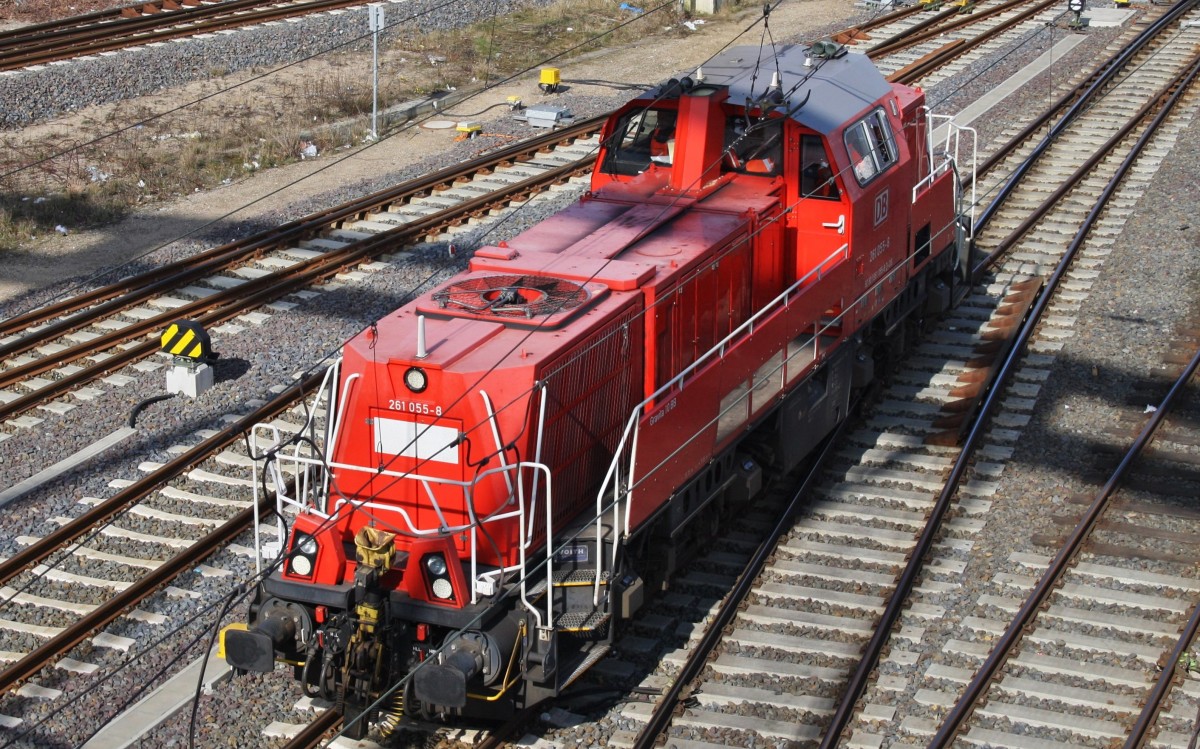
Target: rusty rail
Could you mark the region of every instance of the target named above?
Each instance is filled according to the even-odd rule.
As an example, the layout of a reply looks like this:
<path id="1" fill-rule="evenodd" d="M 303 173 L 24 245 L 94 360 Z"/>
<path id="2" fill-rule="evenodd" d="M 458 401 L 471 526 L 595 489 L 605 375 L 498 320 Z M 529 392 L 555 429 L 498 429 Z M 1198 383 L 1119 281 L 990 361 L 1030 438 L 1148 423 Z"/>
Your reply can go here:
<path id="1" fill-rule="evenodd" d="M 220 270 L 232 267 L 290 243 L 318 236 L 321 231 L 374 210 L 447 187 L 476 172 L 523 159 L 550 146 L 597 131 L 607 116 L 603 115 L 495 151 L 468 161 L 301 218 L 241 240 L 223 245 L 159 267 L 149 272 L 128 277 L 111 284 L 0 321 L 0 336 L 9 336 L 41 324 L 37 332 L 0 346 L 0 358 L 22 353 L 89 324 L 93 315 L 82 318 L 69 316 L 88 307 L 108 303 L 101 309 L 94 309 L 94 313 L 111 314 L 134 306 L 154 296 Z"/>
<path id="2" fill-rule="evenodd" d="M 395 250 L 396 245 L 437 232 L 445 226 L 485 211 L 497 205 L 524 199 L 551 184 L 561 182 L 591 166 L 594 156 L 543 173 L 407 224 L 305 262 L 295 268 L 270 274 L 181 307 L 132 324 L 123 329 L 0 373 L 0 387 L 44 373 L 104 350 L 150 335 L 179 318 L 189 317 L 207 328 L 221 323 L 301 288 L 334 276 L 343 270 Z M 0 421 L 18 415 L 52 398 L 62 395 L 79 386 L 95 380 L 118 367 L 154 354 L 158 349 L 158 340 L 148 340 L 117 353 L 99 363 L 60 378 L 42 388 L 0 405 Z"/>

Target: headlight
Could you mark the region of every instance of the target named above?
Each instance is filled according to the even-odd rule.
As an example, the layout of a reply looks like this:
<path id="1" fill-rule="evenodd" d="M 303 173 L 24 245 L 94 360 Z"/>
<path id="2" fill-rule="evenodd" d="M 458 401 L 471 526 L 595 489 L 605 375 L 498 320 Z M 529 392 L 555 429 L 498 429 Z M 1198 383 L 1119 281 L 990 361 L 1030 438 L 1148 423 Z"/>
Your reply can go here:
<path id="1" fill-rule="evenodd" d="M 439 577 L 446 574 L 447 568 L 445 559 L 439 554 L 427 556 L 425 563 L 428 570 L 432 575 Z"/>
<path id="2" fill-rule="evenodd" d="M 428 384 L 427 376 L 424 370 L 416 367 L 411 367 L 404 373 L 404 381 L 407 388 L 414 393 L 419 393 L 425 390 Z"/>
<path id="3" fill-rule="evenodd" d="M 298 538 L 297 547 L 300 553 L 309 556 L 314 556 L 318 550 L 318 544 L 313 536 L 303 535 Z"/>

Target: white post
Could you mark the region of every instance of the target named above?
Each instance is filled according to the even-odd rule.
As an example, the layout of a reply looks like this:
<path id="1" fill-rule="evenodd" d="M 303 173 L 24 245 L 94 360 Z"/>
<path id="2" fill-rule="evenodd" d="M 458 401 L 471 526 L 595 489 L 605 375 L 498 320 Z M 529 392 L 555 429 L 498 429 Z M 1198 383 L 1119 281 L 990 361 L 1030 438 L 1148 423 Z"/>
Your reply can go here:
<path id="1" fill-rule="evenodd" d="M 384 26 L 384 5 L 379 3 L 368 4 L 369 22 L 369 28 L 373 35 L 373 97 L 371 129 L 370 137 L 373 141 L 378 139 L 377 121 L 378 105 L 378 43 L 379 33 Z"/>

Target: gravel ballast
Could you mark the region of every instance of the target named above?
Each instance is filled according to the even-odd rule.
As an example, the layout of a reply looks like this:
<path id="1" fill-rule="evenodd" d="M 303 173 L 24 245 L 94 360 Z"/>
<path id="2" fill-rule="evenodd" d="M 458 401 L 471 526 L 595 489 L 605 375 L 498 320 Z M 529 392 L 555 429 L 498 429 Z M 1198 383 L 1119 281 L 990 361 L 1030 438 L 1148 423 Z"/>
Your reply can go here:
<path id="1" fill-rule="evenodd" d="M 1194 175 L 1200 172 L 1200 131 L 1185 127 L 1104 266 L 1101 279 L 1079 312 L 1075 336 L 1067 341 L 1038 400 L 1036 414 L 1005 471 L 984 538 L 967 572 L 987 582 L 1011 550 L 1032 550 L 1028 519 L 1071 493 L 1086 491 L 1097 463 L 1093 456 L 1116 412 L 1142 384 L 1160 375 L 1164 344 L 1160 339 L 1200 297 L 1200 229 L 1193 212 L 1200 194 Z M 459 250 L 452 259 L 446 242 L 428 244 L 416 256 L 355 282 L 338 282 L 286 314 L 275 314 L 254 330 L 213 340 L 222 357 L 217 366 L 217 385 L 200 400 L 175 399 L 147 408 L 138 419 L 138 434 L 78 470 L 5 508 L 0 554 L 13 554 L 16 535 L 44 534 L 56 526 L 50 518 L 78 514 L 80 497 L 110 495 L 112 478 L 137 479 L 140 461 L 166 459 L 171 444 L 196 442 L 195 431 L 213 427 L 225 413 L 245 412 L 248 397 L 264 397 L 270 387 L 317 363 L 369 323 L 463 266 L 463 249 L 509 237 L 576 199 L 577 189 L 535 199 L 487 235 L 460 234 L 452 240 Z M 0 487 L 10 486 L 121 426 L 137 402 L 162 392 L 162 370 L 145 374 L 62 416 L 47 414 L 38 429 L 4 431 L 13 435 L 0 443 Z M 271 720 L 301 721 L 290 707 L 301 694 L 286 670 L 239 677 L 202 698 L 196 722 L 198 747 L 270 745 L 258 732 Z M 212 231 L 202 239 L 146 257 L 146 265 L 205 247 L 460 160 L 490 142 L 486 139 L 456 144 L 402 170 L 318 194 L 248 220 L 231 234 Z M 182 650 L 179 640 L 121 672 L 105 690 L 83 696 L 71 716 L 106 715 Z M 1014 55 L 978 67 L 929 91 L 940 111 L 950 112 L 1010 75 L 1025 57 Z M 980 125 L 983 144 L 996 141 L 1014 118 L 1045 107 L 1052 82 L 1041 78 L 1007 100 Z M 621 59 L 605 77 L 641 83 L 652 67 L 655 81 L 694 64 L 684 53 L 654 49 L 638 62 Z M 187 78 L 186 72 L 241 64 L 218 57 L 207 60 L 170 57 L 160 80 L 144 72 L 164 65 L 140 66 L 121 86 L 149 90 Z M 585 726 L 545 731 L 546 737 L 564 746 L 600 746 L 624 723 L 612 716 L 593 715 Z M 580 116 L 616 106 L 626 95 L 576 91 L 557 98 Z M 145 746 L 187 746 L 190 715 L 185 710 L 151 734 Z M 1117 33 L 1097 30 L 1061 66 L 1083 69 Z M 0 111 L 15 117 L 42 117 L 36 99 L 9 101 L 15 83 L 0 79 Z M 94 730 L 85 720 L 65 717 L 53 720 L 54 738 L 74 745 Z M 292 31 L 263 43 L 265 55 L 303 54 L 304 33 Z M 229 588 L 223 581 L 193 573 L 180 583 L 216 602 Z M 172 616 L 172 627 L 191 615 L 191 604 L 161 595 L 144 607 Z M 71 93 L 64 75 L 48 73 L 35 84 L 82 107 L 85 93 Z M 884 728 L 886 747 L 909 740 L 898 727 L 907 715 L 924 712 L 900 701 L 893 722 Z M 56 293 L 44 287 L 0 306 L 0 316 L 11 315 Z M 161 629 L 123 619 L 112 631 L 149 642 Z M 113 665 L 128 656 L 111 650 L 84 647 L 75 657 Z M 497 120 L 487 130 L 498 144 L 523 131 L 513 123 Z M 83 694 L 87 679 L 59 671 L 55 687 Z M 365 31 L 365 21 L 331 17 L 322 22 L 347 34 Z M 983 586 L 969 576 L 959 597 L 966 614 Z M 214 614 L 198 620 L 185 633 L 206 643 Z M 37 645 L 33 637 L 0 641 L 0 650 L 21 650 Z M 213 563 L 246 573 L 246 562 L 227 553 Z M 27 708 L 32 698 L 0 699 L 0 714 L 16 699 Z M 222 42 L 231 56 L 251 45 Z M 467 13 L 483 13 L 483 3 L 466 3 Z M 203 648 L 195 645 L 183 660 L 188 662 Z M 171 47 L 145 53 L 171 55 Z M 112 96 L 101 84 L 95 96 Z M 243 65 L 268 64 L 256 59 Z"/>

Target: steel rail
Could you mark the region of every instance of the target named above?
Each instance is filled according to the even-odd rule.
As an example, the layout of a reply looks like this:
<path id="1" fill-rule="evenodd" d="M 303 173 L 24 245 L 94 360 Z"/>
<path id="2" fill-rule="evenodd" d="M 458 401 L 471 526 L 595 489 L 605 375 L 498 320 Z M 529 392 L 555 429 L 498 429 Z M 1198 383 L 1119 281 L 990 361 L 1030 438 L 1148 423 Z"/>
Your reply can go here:
<path id="1" fill-rule="evenodd" d="M 4 694 L 55 661 L 98 629 L 110 623 L 124 612 L 146 599 L 159 588 L 179 575 L 192 569 L 201 561 L 249 528 L 255 516 L 255 507 L 242 510 L 212 532 L 164 562 L 152 572 L 106 600 L 56 635 L 45 640 L 30 652 L 0 671 L 0 694 Z M 262 497 L 258 508 L 263 512 L 270 511 L 274 501 L 273 497 Z"/>
<path id="2" fill-rule="evenodd" d="M 989 222 L 1002 203 L 1028 173 L 1037 157 L 1044 153 L 1057 138 L 1060 133 L 1077 117 L 1090 102 L 1093 95 L 1110 82 L 1132 59 L 1139 52 L 1169 26 L 1178 21 L 1179 17 L 1196 6 L 1200 0 L 1180 0 L 1151 24 L 1128 45 L 1110 59 L 1095 78 L 1055 124 L 1050 129 L 1028 159 L 1010 176 L 991 203 L 982 211 L 974 227 L 974 234 L 978 234 L 983 226 Z"/>
<path id="3" fill-rule="evenodd" d="M 929 524 L 913 552 L 856 669 L 840 699 L 820 745 L 821 749 L 834 749 L 852 716 L 855 704 L 865 691 L 871 675 L 923 567 L 925 557 L 934 544 L 936 533 L 928 529 L 937 527 L 948 510 L 955 489 L 967 468 L 1006 382 L 1010 379 L 1025 346 L 1090 230 L 1133 162 L 1186 89 L 1180 87 L 1128 155 L 1099 198 L 1030 312 L 993 383 L 989 388 L 943 490 L 931 511 Z M 1030 159 L 1040 158 L 1040 154 L 1033 154 Z M 930 749 L 943 745 L 930 744 Z"/>
<path id="4" fill-rule="evenodd" d="M 1103 70 L 1097 70 L 1064 94 L 980 164 L 977 170 L 978 175 L 987 174 L 1019 147 L 1019 145 L 1027 140 L 1040 130 L 1061 111 L 1080 98 L 1102 74 Z M 978 180 L 975 174 L 964 178 L 964 187 L 968 188 Z"/>
<path id="5" fill-rule="evenodd" d="M 1188 383 L 1200 362 L 1199 350 L 1183 373 L 1174 384 L 1145 425 L 1117 467 L 1100 490 L 1064 545 L 1017 613 L 1002 636 L 996 640 L 987 659 L 979 669 L 930 742 L 929 749 L 943 749 L 953 742 L 962 725 L 1024 634 L 1029 624 L 1053 592 L 1106 509 L 1110 498 L 1133 463 L 1148 445 L 1158 427 L 1168 414 L 1178 394 Z M 1140 731 L 1149 730 L 1149 723 L 1143 723 L 1139 715 Z"/>
<path id="6" fill-rule="evenodd" d="M 930 52 L 887 76 L 888 82 L 907 83 L 913 81 L 946 64 L 968 50 L 965 39 L 953 40 Z"/>
<path id="7" fill-rule="evenodd" d="M 107 336 L 70 347 L 57 354 L 0 373 L 0 383 L 6 384 L 47 372 L 95 353 L 145 336 L 182 317 L 189 317 L 205 327 L 211 327 L 301 288 L 328 278 L 343 270 L 395 249 L 395 245 L 436 232 L 440 228 L 461 218 L 479 213 L 494 205 L 524 198 L 546 185 L 563 181 L 591 164 L 594 156 L 554 169 L 407 224 L 308 261 L 300 267 L 263 276 L 193 303 L 132 324 Z M 0 405 L 0 421 L 18 415 L 51 398 L 59 396 L 120 366 L 155 353 L 158 349 L 158 341 L 150 340 L 121 351 L 99 363 L 64 376 L 37 390 Z"/>
<path id="8" fill-rule="evenodd" d="M 1141 749 L 1172 686 L 1181 657 L 1187 651 L 1200 629 L 1200 602 L 1197 602 L 1172 651 L 1165 662 L 1158 664 L 1162 667 L 1156 682 L 1131 730 L 1130 735 L 1125 744 L 1123 749 Z M 1189 377 L 1194 374 L 1200 361 L 1200 349 L 1187 367 L 1191 373 Z"/>
<path id="9" fill-rule="evenodd" d="M 691 647 L 688 657 L 668 691 L 661 697 L 652 714 L 634 741 L 632 749 L 652 749 L 668 725 L 677 705 L 683 701 L 685 692 L 707 663 L 710 655 L 724 636 L 726 627 L 732 622 L 744 600 L 749 596 L 760 573 L 775 552 L 779 541 L 792 528 L 802 500 L 806 499 L 826 463 L 835 453 L 851 419 L 846 417 L 828 438 L 801 484 L 795 491 L 770 532 L 759 545 L 741 572 L 733 588 L 725 598 L 718 613 L 709 624 L 701 640 Z M 856 401 L 849 410 L 854 411 L 860 401 Z"/>
<path id="10" fill-rule="evenodd" d="M 1003 635 L 995 641 L 992 652 L 968 685 L 959 700 L 946 716 L 942 725 L 929 745 L 929 749 L 937 749 L 948 746 L 994 676 L 1024 632 L 1025 627 L 1053 589 L 1074 552 L 1091 531 L 1110 494 L 1128 470 L 1135 450 L 1139 454 L 1148 442 L 1181 386 L 1172 389 L 1157 412 L 1153 415 L 1127 455 L 1110 478 L 1051 565 Z M 1048 283 L 1048 292 L 1052 292 L 1062 280 L 1094 224 L 1141 153 L 1170 113 L 1188 90 L 1200 69 L 1200 61 L 1195 61 L 1189 71 L 1185 83 L 1179 87 L 1145 132 L 1140 137 L 1099 196 Z M 1034 313 L 1039 317 L 1047 305 L 1051 293 L 1046 293 L 1036 306 Z M 1032 324 L 1022 331 L 1025 340 L 1032 335 Z"/>
<path id="11" fill-rule="evenodd" d="M 1082 180 L 1102 161 L 1110 156 L 1117 148 L 1135 129 L 1144 125 L 1146 119 L 1164 106 L 1187 78 L 1189 73 L 1185 72 L 1166 84 L 1132 116 L 1082 164 L 1019 223 L 1006 237 L 999 241 L 990 253 L 980 260 L 979 264 L 972 272 L 972 277 L 977 278 L 991 266 L 1041 220 L 1062 198 L 1075 189 Z"/>
<path id="12" fill-rule="evenodd" d="M 311 722 L 301 731 L 284 745 L 282 749 L 314 749 L 322 744 L 326 734 L 332 730 L 340 729 L 343 716 L 336 709 L 326 709 Z"/>
<path id="13" fill-rule="evenodd" d="M 903 83 L 912 83 L 938 67 L 946 64 L 952 59 L 966 53 L 991 40 L 1007 30 L 1042 12 L 1047 8 L 1057 4 L 1057 0 L 1040 0 L 1034 7 L 1022 12 L 990 29 L 988 33 L 962 40 L 950 49 L 943 47 L 941 56 L 928 56 L 891 75 L 888 80 Z M 945 29 L 937 29 L 930 37 L 939 35 Z M 873 57 L 875 49 L 867 55 Z"/>
<path id="14" fill-rule="evenodd" d="M 955 8 L 948 8 L 939 12 L 936 12 L 927 19 L 919 22 L 913 26 L 889 37 L 872 48 L 872 52 L 898 43 L 912 35 L 920 34 L 944 21 L 959 15 L 959 10 Z M 927 11 L 919 3 L 912 6 L 918 13 Z M 1015 2 L 1026 2 L 1029 0 L 1011 0 Z M 841 41 L 835 36 L 835 41 Z"/>
<path id="15" fill-rule="evenodd" d="M 108 314 L 134 306 L 155 295 L 198 279 L 209 273 L 247 261 L 286 244 L 310 238 L 349 219 L 357 219 L 374 210 L 432 192 L 443 186 L 448 186 L 476 172 L 519 161 L 554 144 L 565 142 L 599 130 L 608 115 L 600 115 L 552 132 L 495 151 L 460 164 L 376 192 L 253 235 L 156 268 L 152 271 L 124 278 L 114 283 L 0 321 L 0 336 L 9 336 L 37 325 L 43 326 L 35 332 L 0 346 L 0 358 L 19 354 L 88 325 L 91 317 L 63 319 L 67 315 L 107 301 L 111 304 L 88 312 Z"/>
<path id="16" fill-rule="evenodd" d="M 1027 140 L 1044 127 L 1059 113 L 1086 94 L 1107 71 L 1105 67 L 1094 71 L 1065 93 L 1001 147 L 979 165 L 977 172 L 980 175 L 987 174 L 1006 158 L 1023 142 Z M 964 187 L 970 187 L 976 180 L 974 176 L 964 179 Z"/>
<path id="17" fill-rule="evenodd" d="M 925 21 L 925 27 L 918 30 L 910 28 L 909 33 L 899 34 L 884 41 L 866 53 L 869 58 L 874 59 L 891 54 L 958 29 L 970 26 L 982 20 L 1007 12 L 1030 2 L 1030 0 L 1008 0 L 994 7 L 974 12 L 969 15 L 939 26 Z M 1060 4 L 1055 0 L 1039 0 L 1032 8 L 1021 13 L 998 26 L 994 31 L 1002 31 L 1048 8 Z M 950 16 L 960 15 L 957 10 L 948 12 Z M 941 20 L 943 13 L 936 18 L 930 20 Z"/>
<path id="18" fill-rule="evenodd" d="M 853 44 L 860 40 L 865 41 L 870 40 L 869 32 L 875 29 L 912 15 L 922 13 L 926 10 L 918 4 L 913 4 L 874 18 L 861 25 L 847 28 L 829 35 L 831 39 L 840 44 Z"/>
<path id="19" fill-rule="evenodd" d="M 364 4 L 361 0 L 310 0 L 281 7 L 253 0 L 233 0 L 246 3 L 251 7 L 267 5 L 266 9 L 232 13 L 221 4 L 207 5 L 161 14 L 133 18 L 99 26 L 90 26 L 67 32 L 55 43 L 37 46 L 32 52 L 28 47 L 0 53 L 0 70 L 10 70 L 124 48 L 247 26 Z"/>
<path id="20" fill-rule="evenodd" d="M 85 33 L 100 38 L 129 31 L 151 28 L 155 25 L 185 22 L 185 19 L 202 18 L 213 13 L 224 14 L 260 7 L 270 0 L 229 0 L 201 5 L 193 0 L 189 3 L 141 4 L 91 13 L 17 28 L 0 34 L 0 55 L 31 47 L 44 47 L 59 39 L 70 39 Z M 162 8 L 152 13 L 143 12 L 146 6 Z"/>
<path id="21" fill-rule="evenodd" d="M 292 386 L 266 404 L 234 422 L 219 433 L 208 438 L 164 464 L 157 470 L 146 475 L 29 546 L 0 562 L 0 583 L 7 583 L 27 568 L 43 561 L 56 550 L 76 541 L 94 526 L 106 521 L 160 487 L 194 467 L 212 455 L 239 440 L 242 434 L 258 423 L 272 419 L 319 386 L 324 373 L 319 371 Z"/>
<path id="22" fill-rule="evenodd" d="M 167 10 L 169 5 L 183 5 L 187 6 L 200 4 L 200 0 L 160 0 L 156 3 L 147 2 L 100 10 L 37 23 L 24 25 L 11 29 L 0 31 L 0 45 L 5 45 L 12 39 L 49 33 L 63 29 L 84 27 L 90 25 L 119 22 L 123 18 L 137 17 L 133 14 L 141 14 L 147 6 L 161 7 Z"/>
<path id="23" fill-rule="evenodd" d="M 925 527 L 912 551 L 859 662 L 840 698 L 819 746 L 823 749 L 834 749 L 853 714 L 855 705 L 864 692 L 874 670 L 923 568 L 925 558 L 942 531 L 942 523 L 983 435 L 983 426 L 998 403 L 998 395 L 1011 375 L 1026 340 L 1044 309 L 1044 301 L 1048 295 L 1043 291 L 1012 343 L 1002 365 L 996 370 L 993 380 L 984 386 L 985 396 L 961 450 L 927 519 Z"/>

